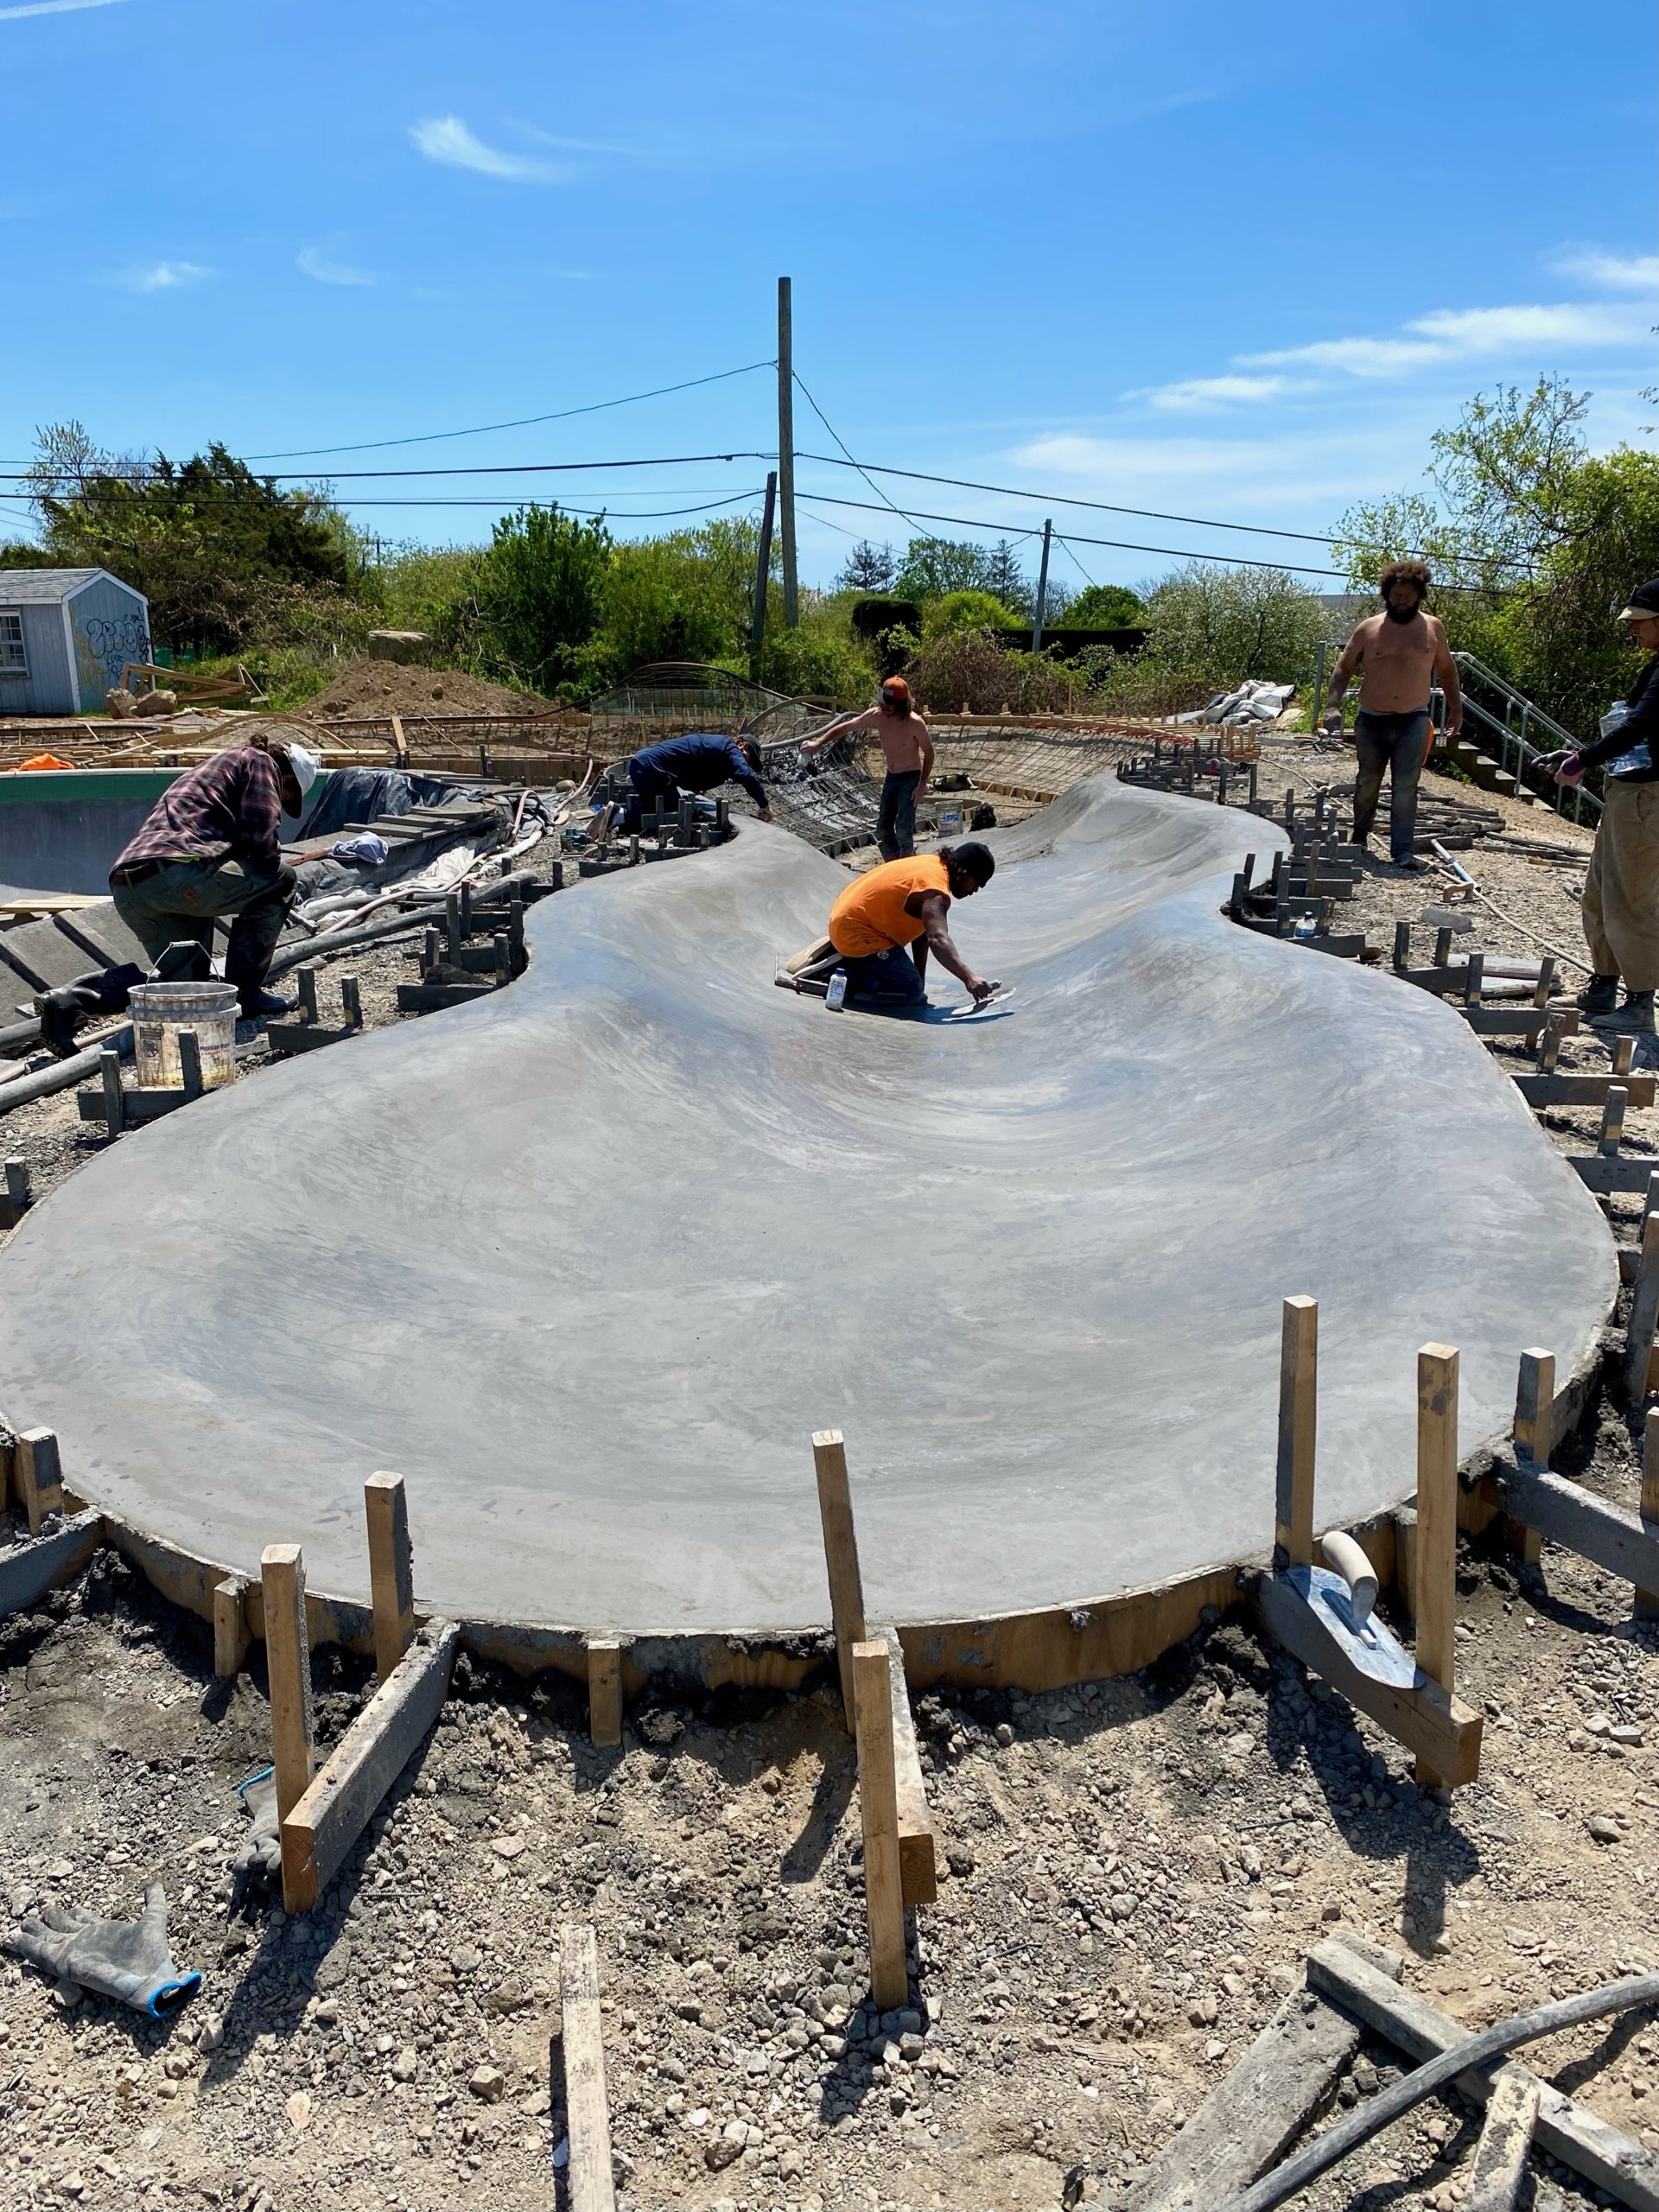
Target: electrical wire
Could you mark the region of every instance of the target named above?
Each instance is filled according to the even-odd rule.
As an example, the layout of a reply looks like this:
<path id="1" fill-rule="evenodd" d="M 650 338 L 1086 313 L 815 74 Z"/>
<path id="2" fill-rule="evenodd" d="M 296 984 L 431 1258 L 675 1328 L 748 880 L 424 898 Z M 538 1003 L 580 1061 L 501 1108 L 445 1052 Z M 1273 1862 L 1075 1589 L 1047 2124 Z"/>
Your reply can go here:
<path id="1" fill-rule="evenodd" d="M 1054 542 L 1059 543 L 1066 551 L 1073 564 L 1084 576 L 1086 583 L 1091 588 L 1095 588 L 1095 580 L 1089 573 L 1076 553 L 1069 539 L 1054 533 Z"/>
<path id="2" fill-rule="evenodd" d="M 798 372 L 791 372 L 794 384 L 798 387 L 823 425 L 840 448 L 847 464 L 856 469 L 867 484 L 894 514 L 915 529 L 915 519 L 897 505 L 885 491 L 854 457 L 839 434 L 830 422 Z"/>
<path id="3" fill-rule="evenodd" d="M 471 428 L 320 448 L 302 448 L 247 455 L 248 460 L 270 460 L 282 458 L 325 457 L 334 454 L 388 449 L 404 446 L 489 434 L 509 428 L 529 427 L 616 408 L 777 367 L 775 359 L 600 403 L 527 418 Z"/>
<path id="4" fill-rule="evenodd" d="M 738 459 L 771 461 L 776 456 L 762 451 L 728 452 L 548 463 L 474 465 L 450 467 L 385 469 L 328 473 L 323 480 L 330 484 L 357 481 L 588 472 L 608 468 L 621 469 L 714 463 L 728 464 Z M 17 477 L 0 475 L 0 483 L 82 483 L 83 478 L 68 471 L 39 477 L 31 473 Z M 270 478 L 272 482 L 309 484 L 317 481 L 316 472 L 278 474 Z M 179 478 L 151 476 L 140 482 L 182 487 Z M 131 483 L 131 477 L 117 480 Z"/>

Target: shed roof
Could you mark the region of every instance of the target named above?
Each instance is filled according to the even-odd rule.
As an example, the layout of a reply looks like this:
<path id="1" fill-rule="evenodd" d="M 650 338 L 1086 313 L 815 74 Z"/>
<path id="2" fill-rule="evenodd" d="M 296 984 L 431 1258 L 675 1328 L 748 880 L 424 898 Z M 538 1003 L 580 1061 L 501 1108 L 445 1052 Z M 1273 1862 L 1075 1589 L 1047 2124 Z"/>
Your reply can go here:
<path id="1" fill-rule="evenodd" d="M 58 603 L 72 596 L 101 576 L 140 598 L 144 595 L 120 579 L 99 568 L 0 569 L 0 603 L 12 605 Z"/>

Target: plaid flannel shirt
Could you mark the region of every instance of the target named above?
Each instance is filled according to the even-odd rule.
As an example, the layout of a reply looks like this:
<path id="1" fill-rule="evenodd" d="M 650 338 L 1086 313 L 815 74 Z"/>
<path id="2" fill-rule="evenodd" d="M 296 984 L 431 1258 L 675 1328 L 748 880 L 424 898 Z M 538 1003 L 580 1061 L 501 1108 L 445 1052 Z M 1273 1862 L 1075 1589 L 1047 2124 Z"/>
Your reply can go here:
<path id="1" fill-rule="evenodd" d="M 275 870 L 280 864 L 281 792 L 278 768 L 269 753 L 249 747 L 222 752 L 195 770 L 177 779 L 163 793 L 113 866 L 116 872 L 141 862 L 183 859 L 215 861 L 233 858 L 263 870 Z"/>

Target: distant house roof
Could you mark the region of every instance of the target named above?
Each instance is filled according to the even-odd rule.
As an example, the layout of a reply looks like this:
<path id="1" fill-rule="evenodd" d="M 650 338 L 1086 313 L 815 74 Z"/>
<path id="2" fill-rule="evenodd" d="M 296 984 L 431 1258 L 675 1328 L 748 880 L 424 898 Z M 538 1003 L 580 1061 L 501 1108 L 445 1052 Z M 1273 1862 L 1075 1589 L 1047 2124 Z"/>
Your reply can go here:
<path id="1" fill-rule="evenodd" d="M 100 577 L 106 577 L 124 590 L 134 592 L 135 588 L 99 568 L 0 569 L 0 601 L 13 606 L 26 604 L 53 604 L 66 600 Z"/>

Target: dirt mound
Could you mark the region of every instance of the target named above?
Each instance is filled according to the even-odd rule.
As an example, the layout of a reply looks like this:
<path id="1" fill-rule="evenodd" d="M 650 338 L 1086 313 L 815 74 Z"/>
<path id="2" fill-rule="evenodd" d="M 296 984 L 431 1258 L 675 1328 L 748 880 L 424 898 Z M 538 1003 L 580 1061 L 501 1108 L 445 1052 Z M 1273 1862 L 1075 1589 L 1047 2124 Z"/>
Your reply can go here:
<path id="1" fill-rule="evenodd" d="M 556 704 L 535 695 L 488 683 L 460 671 L 400 664 L 364 656 L 353 662 L 302 710 L 310 718 L 329 720 L 385 715 L 535 714 Z"/>

